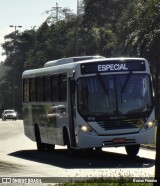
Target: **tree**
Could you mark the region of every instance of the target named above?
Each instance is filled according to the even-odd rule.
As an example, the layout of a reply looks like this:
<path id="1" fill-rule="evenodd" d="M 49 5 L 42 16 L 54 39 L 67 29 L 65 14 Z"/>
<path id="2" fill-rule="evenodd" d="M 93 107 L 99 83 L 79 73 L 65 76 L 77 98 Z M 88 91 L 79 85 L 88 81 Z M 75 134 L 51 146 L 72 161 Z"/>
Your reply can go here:
<path id="1" fill-rule="evenodd" d="M 139 1 L 139 3 L 137 7 L 137 11 L 135 13 L 134 19 L 130 20 L 129 19 L 126 25 L 126 29 L 128 33 L 131 32 L 129 33 L 131 34 L 127 34 L 128 40 L 126 37 L 126 44 L 124 48 L 128 48 L 130 49 L 130 53 L 137 55 L 143 56 L 149 59 L 151 62 L 152 71 L 154 75 L 154 79 L 155 99 L 155 107 L 156 117 L 160 122 L 160 85 L 159 81 L 160 69 L 160 46 L 160 22 L 159 24 L 160 16 L 160 4 L 159 0 L 148 0 L 144 1 Z M 156 178 L 160 178 L 160 137 L 158 134 L 160 133 L 160 129 L 159 124 L 157 128 L 156 149 L 156 155 L 155 172 L 155 176 Z"/>
<path id="2" fill-rule="evenodd" d="M 96 1 L 88 0 L 84 0 L 84 13 L 81 24 L 81 29 L 80 34 L 82 38 L 82 44 L 84 47 L 83 51 L 84 50 L 86 54 L 98 54 L 103 55 L 109 57 L 119 56 L 122 55 L 122 51 L 120 47 L 121 46 L 122 46 L 125 41 L 122 36 L 122 38 L 121 38 L 123 31 L 122 32 L 124 22 L 128 20 L 129 19 L 127 18 L 132 17 L 132 13 L 130 16 L 125 16 L 129 11 L 126 14 L 126 11 L 130 5 L 130 4 L 134 4 L 132 0 L 107 0 L 109 1 L 103 0 L 94 0 Z M 122 22 L 122 17 L 124 18 Z"/>
<path id="3" fill-rule="evenodd" d="M 10 108 L 14 108 L 20 113 L 22 113 L 22 93 L 21 95 L 22 89 L 22 73 L 24 70 L 24 66 L 27 56 L 29 50 L 33 47 L 34 43 L 33 39 L 32 34 L 34 34 L 34 30 L 30 30 L 32 31 L 24 31 L 22 34 L 17 31 L 16 38 L 16 44 L 15 42 L 14 33 L 5 36 L 6 41 L 5 42 L 2 46 L 4 49 L 7 57 L 3 64 L 8 70 L 7 70 L 5 74 L 0 80 L 0 87 L 2 91 L 0 92 L 1 102 L 1 112 L 3 109 Z"/>

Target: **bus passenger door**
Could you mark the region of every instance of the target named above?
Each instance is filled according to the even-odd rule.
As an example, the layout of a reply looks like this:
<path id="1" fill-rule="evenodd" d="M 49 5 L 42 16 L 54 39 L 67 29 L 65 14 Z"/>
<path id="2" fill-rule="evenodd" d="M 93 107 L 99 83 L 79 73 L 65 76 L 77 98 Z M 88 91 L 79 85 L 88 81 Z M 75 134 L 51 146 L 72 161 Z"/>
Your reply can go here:
<path id="1" fill-rule="evenodd" d="M 71 146 L 76 147 L 75 129 L 74 121 L 75 119 L 75 107 L 74 109 L 75 105 L 75 90 L 76 88 L 75 79 L 71 78 L 69 78 L 69 90 L 68 101 L 69 117 L 69 130 L 70 134 Z"/>

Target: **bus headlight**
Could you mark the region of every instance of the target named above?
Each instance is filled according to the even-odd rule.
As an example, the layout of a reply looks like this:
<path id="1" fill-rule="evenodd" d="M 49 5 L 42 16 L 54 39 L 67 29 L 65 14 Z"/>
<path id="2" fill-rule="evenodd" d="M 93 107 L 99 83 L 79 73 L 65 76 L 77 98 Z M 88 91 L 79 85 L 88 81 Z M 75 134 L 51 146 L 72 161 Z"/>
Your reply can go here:
<path id="1" fill-rule="evenodd" d="M 155 122 L 153 121 L 149 121 L 144 127 L 145 129 L 149 129 L 153 127 L 155 124 Z"/>
<path id="2" fill-rule="evenodd" d="M 85 125 L 79 125 L 80 132 L 81 130 L 82 132 L 94 135 L 96 135 L 96 133 L 90 126 L 86 124 L 87 125 L 83 124 Z"/>
<path id="3" fill-rule="evenodd" d="M 150 121 L 150 122 L 147 123 L 148 128 L 149 128 L 153 127 L 154 123 Z"/>
<path id="4" fill-rule="evenodd" d="M 81 130 L 84 132 L 88 132 L 89 131 L 89 127 L 85 126 L 81 126 Z"/>

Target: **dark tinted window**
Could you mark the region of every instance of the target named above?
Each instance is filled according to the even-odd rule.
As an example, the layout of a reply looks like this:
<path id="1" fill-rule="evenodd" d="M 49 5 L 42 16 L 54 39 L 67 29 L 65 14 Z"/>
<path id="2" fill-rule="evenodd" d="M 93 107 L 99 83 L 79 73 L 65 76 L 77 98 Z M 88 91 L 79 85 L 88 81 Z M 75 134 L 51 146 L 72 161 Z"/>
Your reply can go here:
<path id="1" fill-rule="evenodd" d="M 60 101 L 66 101 L 67 99 L 67 79 L 66 74 L 60 74 L 59 79 L 60 88 L 59 91 L 60 91 L 59 96 Z"/>
<path id="2" fill-rule="evenodd" d="M 58 101 L 59 99 L 59 90 L 58 92 L 59 88 L 59 82 L 58 84 L 59 80 L 58 75 L 52 75 L 51 78 L 51 100 L 54 101 Z"/>
<path id="3" fill-rule="evenodd" d="M 42 77 L 38 77 L 37 80 L 37 101 L 43 101 L 44 99 L 44 90 L 43 92 L 44 78 Z"/>
<path id="4" fill-rule="evenodd" d="M 32 101 L 36 101 L 36 78 L 31 78 L 33 79 L 29 79 L 29 100 Z"/>
<path id="5" fill-rule="evenodd" d="M 51 76 L 48 76 L 44 77 L 44 93 L 45 101 L 51 101 Z"/>
<path id="6" fill-rule="evenodd" d="M 55 75 L 47 76 L 32 78 L 23 80 L 23 98 L 24 102 L 33 101 L 66 101 L 67 99 L 67 75 L 65 74 L 57 74 Z"/>
<path id="7" fill-rule="evenodd" d="M 29 100 L 29 79 L 23 79 L 23 100 L 24 102 L 28 102 Z"/>

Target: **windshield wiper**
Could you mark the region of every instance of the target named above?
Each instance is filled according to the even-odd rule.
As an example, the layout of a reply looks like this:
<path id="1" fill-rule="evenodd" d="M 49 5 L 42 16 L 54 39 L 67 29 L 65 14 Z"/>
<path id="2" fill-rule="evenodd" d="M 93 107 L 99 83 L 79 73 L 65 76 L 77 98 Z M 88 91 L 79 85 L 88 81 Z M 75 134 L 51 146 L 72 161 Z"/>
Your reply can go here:
<path id="1" fill-rule="evenodd" d="M 127 76 L 124 83 L 122 88 L 121 91 L 123 94 L 127 86 L 129 81 L 132 74 L 132 71 L 130 71 Z"/>
<path id="2" fill-rule="evenodd" d="M 97 73 L 97 77 L 102 88 L 106 96 L 107 94 L 108 96 L 108 91 L 106 86 L 100 74 Z"/>

